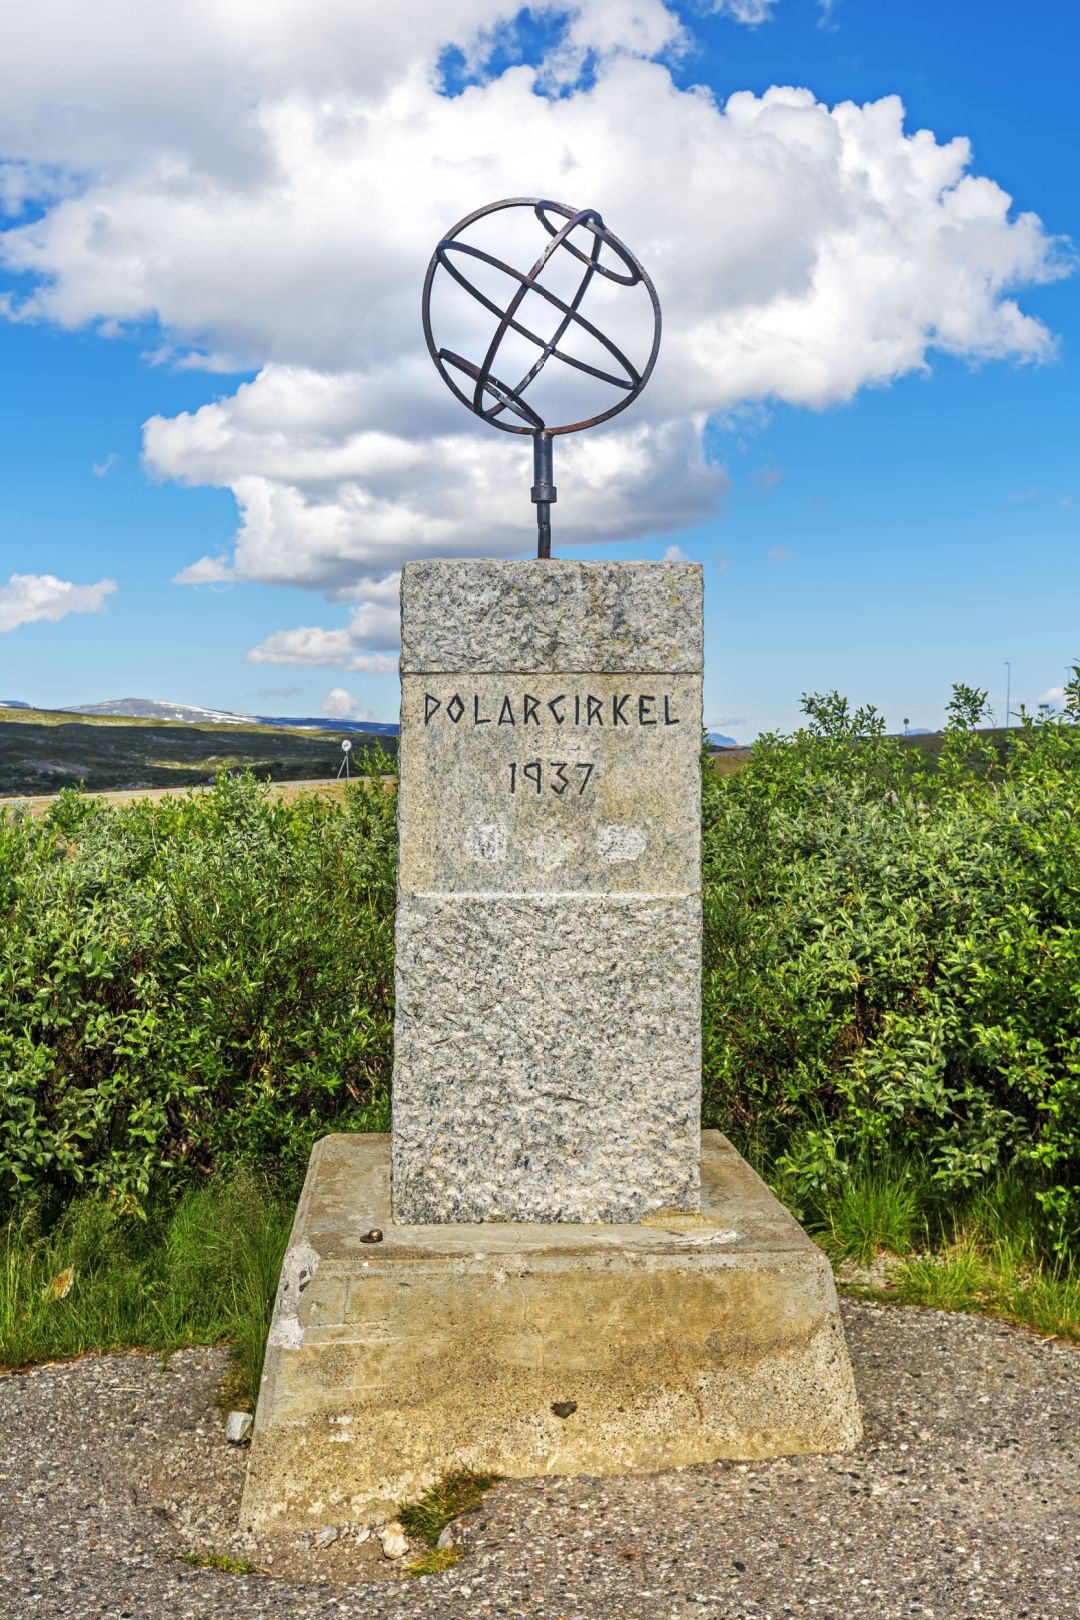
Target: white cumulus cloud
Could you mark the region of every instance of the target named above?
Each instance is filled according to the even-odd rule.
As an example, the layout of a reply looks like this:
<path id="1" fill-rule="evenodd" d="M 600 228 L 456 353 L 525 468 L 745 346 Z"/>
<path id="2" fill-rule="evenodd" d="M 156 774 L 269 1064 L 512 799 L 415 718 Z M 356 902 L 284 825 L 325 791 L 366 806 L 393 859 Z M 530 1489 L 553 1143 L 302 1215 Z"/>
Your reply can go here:
<path id="1" fill-rule="evenodd" d="M 138 331 L 155 360 L 255 374 L 197 409 L 145 423 L 144 460 L 154 475 L 232 490 L 240 520 L 230 551 L 193 560 L 176 578 L 187 585 L 242 581 L 302 587 L 357 604 L 346 629 L 284 628 L 249 653 L 252 662 L 391 668 L 397 610 L 379 590 L 407 557 L 431 554 L 527 555 L 533 544 L 529 443 L 478 425 L 447 392 L 423 349 L 419 291 L 431 247 L 456 219 L 498 196 L 539 195 L 596 207 L 649 268 L 664 307 L 659 364 L 641 400 L 608 428 L 556 442 L 555 548 L 675 532 L 717 514 L 729 480 L 705 449 L 707 425 L 776 401 L 818 409 L 932 364 L 934 354 L 1025 363 L 1053 357 L 1052 334 L 1017 301 L 1023 289 L 1063 274 L 1066 256 L 1039 219 L 975 169 L 968 141 L 907 128 L 899 98 L 826 106 L 808 89 L 781 86 L 718 99 L 672 75 L 675 63 L 693 63 L 686 27 L 662 0 L 557 0 L 546 14 L 554 42 L 540 63 L 522 61 L 513 6 L 501 0 L 261 0 L 194 0 L 171 9 L 110 0 L 103 12 L 71 0 L 42 0 L 33 8 L 8 8 L 0 44 L 0 151 L 12 222 L 0 234 L 0 262 L 24 277 L 4 307 L 9 318 Z M 594 282 L 592 312 L 621 331 L 638 292 Z M 714 8 L 751 27 L 772 15 L 772 0 L 715 0 Z M 439 64 L 452 47 L 477 77 L 460 95 L 445 93 Z M 456 326 L 475 347 L 487 342 L 474 309 Z M 535 251 L 502 217 L 515 255 Z"/>
<path id="2" fill-rule="evenodd" d="M 1013 215 L 1005 192 L 971 173 L 968 143 L 905 130 L 898 100 L 828 109 L 803 90 L 734 95 L 723 108 L 705 94 L 679 91 L 659 64 L 615 57 L 592 88 L 552 100 L 536 93 L 535 75 L 519 68 L 451 100 L 412 82 L 378 105 L 377 117 L 336 130 L 331 153 L 307 112 L 274 125 L 279 167 L 238 201 L 197 192 L 184 203 L 196 216 L 185 223 L 163 199 L 114 188 L 113 203 L 136 223 L 148 208 L 147 249 L 124 266 L 136 278 L 127 301 L 115 291 L 110 312 L 121 318 L 156 310 L 173 332 L 262 361 L 255 379 L 196 411 L 146 424 L 145 458 L 159 475 L 232 488 L 242 515 L 231 567 L 236 577 L 338 591 L 362 569 L 397 567 L 406 556 L 461 551 L 521 554 L 530 546 L 528 446 L 477 426 L 445 390 L 420 345 L 417 290 L 432 242 L 479 198 L 528 189 L 603 199 L 612 223 L 652 269 L 667 321 L 658 367 L 642 400 L 612 428 L 557 443 L 556 543 L 625 538 L 696 524 L 717 511 L 727 478 L 701 451 L 704 423 L 751 400 L 821 407 L 929 364 L 934 348 L 973 358 L 1046 359 L 1054 352 L 1050 334 L 1009 296 L 1012 287 L 1057 274 L 1054 247 L 1034 215 Z M 85 279 L 75 273 L 39 293 L 60 316 Z M 518 126 L 525 167 L 491 142 L 493 129 Z M 76 252 L 102 252 L 87 223 Z M 363 224 L 348 202 L 364 196 Z M 237 268 L 222 278 L 218 254 Z"/>
<path id="3" fill-rule="evenodd" d="M 322 713 L 334 719 L 371 720 L 375 717 L 345 689 L 339 687 L 331 690 L 321 705 Z"/>
<path id="4" fill-rule="evenodd" d="M 356 599 L 347 627 L 328 629 L 315 626 L 303 626 L 276 632 L 246 654 L 248 662 L 284 665 L 304 665 L 341 668 L 362 673 L 389 673 L 396 670 L 400 627 L 398 607 L 399 575 L 395 573 L 383 579 L 361 579 L 347 594 Z"/>
<path id="5" fill-rule="evenodd" d="M 118 589 L 115 582 L 107 577 L 94 584 L 82 585 L 60 579 L 50 574 L 37 575 L 12 573 L 6 585 L 0 585 L 0 632 L 7 632 L 29 623 L 40 621 L 55 622 L 72 613 L 99 613 L 105 611 L 107 597 Z"/>
<path id="6" fill-rule="evenodd" d="M 397 667 L 397 657 L 389 654 L 356 652 L 348 630 L 330 630 L 312 625 L 276 632 L 246 654 L 247 661 L 255 664 L 306 665 L 325 667 L 339 667 L 355 672 L 378 674 L 393 672 Z"/>

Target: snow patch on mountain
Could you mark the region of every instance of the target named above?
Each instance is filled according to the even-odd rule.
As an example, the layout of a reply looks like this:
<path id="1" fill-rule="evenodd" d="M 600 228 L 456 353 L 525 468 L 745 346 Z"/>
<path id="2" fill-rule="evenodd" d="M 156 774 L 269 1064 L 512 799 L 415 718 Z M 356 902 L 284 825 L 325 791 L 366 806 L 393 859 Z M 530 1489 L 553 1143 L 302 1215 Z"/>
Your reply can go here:
<path id="1" fill-rule="evenodd" d="M 257 716 L 204 708 L 199 706 L 137 698 L 127 698 L 92 704 L 66 706 L 64 712 L 102 716 L 114 716 L 128 718 L 143 718 L 177 722 L 248 725 L 260 723 Z"/>

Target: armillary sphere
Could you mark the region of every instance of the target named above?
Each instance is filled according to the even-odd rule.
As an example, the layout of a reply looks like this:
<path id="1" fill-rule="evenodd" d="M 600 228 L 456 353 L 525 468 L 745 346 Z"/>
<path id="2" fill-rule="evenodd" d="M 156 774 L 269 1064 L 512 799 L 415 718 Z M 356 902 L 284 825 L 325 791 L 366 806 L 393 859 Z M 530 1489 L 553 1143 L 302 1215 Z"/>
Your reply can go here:
<path id="1" fill-rule="evenodd" d="M 558 496 L 553 481 L 552 439 L 595 426 L 622 412 L 637 398 L 651 375 L 658 354 L 661 331 L 660 305 L 654 286 L 640 262 L 608 228 L 597 209 L 576 209 L 547 199 L 515 198 L 494 202 L 462 219 L 439 241 L 428 267 L 423 293 L 423 327 L 430 354 L 449 389 L 475 414 L 505 432 L 533 436 L 534 478 L 531 497 L 536 506 L 539 558 L 551 557 L 550 508 Z M 643 285 L 651 302 L 652 336 L 647 358 L 639 370 L 618 345 L 581 311 L 582 304 L 596 276 L 628 288 Z M 495 324 L 485 352 L 477 361 L 438 344 L 432 330 L 431 293 L 440 269 L 492 316 Z M 616 392 L 611 406 L 584 420 L 555 424 L 545 420 L 526 396 L 539 375 L 552 360 L 585 374 Z M 464 237 L 484 217 L 509 209 L 531 209 L 548 239 L 529 269 L 517 269 Z M 515 383 L 498 372 L 500 349 L 511 332 L 536 349 L 535 357 Z M 540 277 L 558 254 L 568 254 L 582 266 L 575 291 L 564 297 Z M 509 279 L 508 299 L 502 307 L 469 277 L 470 260 L 479 262 Z M 595 365 L 569 351 L 570 339 L 584 333 L 591 342 Z"/>

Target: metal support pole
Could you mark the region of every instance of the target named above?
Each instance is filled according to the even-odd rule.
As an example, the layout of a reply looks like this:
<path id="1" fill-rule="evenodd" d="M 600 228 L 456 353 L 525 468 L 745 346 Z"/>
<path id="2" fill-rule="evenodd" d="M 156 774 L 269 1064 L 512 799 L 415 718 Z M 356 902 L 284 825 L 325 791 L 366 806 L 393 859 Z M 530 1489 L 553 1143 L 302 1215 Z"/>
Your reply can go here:
<path id="1" fill-rule="evenodd" d="M 551 538 L 550 507 L 557 499 L 557 491 L 553 481 L 552 435 L 540 430 L 533 435 L 534 467 L 534 482 L 531 492 L 531 499 L 535 503 L 538 535 L 537 556 L 541 559 L 549 559 L 551 555 Z"/>
<path id="2" fill-rule="evenodd" d="M 1008 729 L 1011 723 L 1011 661 L 1005 661 L 1005 665 L 1007 673 L 1006 710 L 1005 714 L 1005 728 Z"/>

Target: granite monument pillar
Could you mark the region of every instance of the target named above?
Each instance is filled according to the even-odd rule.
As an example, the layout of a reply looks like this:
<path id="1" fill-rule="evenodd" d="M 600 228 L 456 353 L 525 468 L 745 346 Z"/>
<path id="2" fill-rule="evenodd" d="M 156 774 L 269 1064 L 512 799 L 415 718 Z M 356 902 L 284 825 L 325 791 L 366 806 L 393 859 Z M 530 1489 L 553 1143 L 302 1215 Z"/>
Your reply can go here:
<path id="1" fill-rule="evenodd" d="M 396 1222 L 524 1221 L 626 1222 L 663 1208 L 697 1211 L 700 1191 L 700 792 L 702 617 L 701 565 L 687 563 L 436 561 L 407 564 L 402 575 L 402 676 L 392 1198 Z"/>

